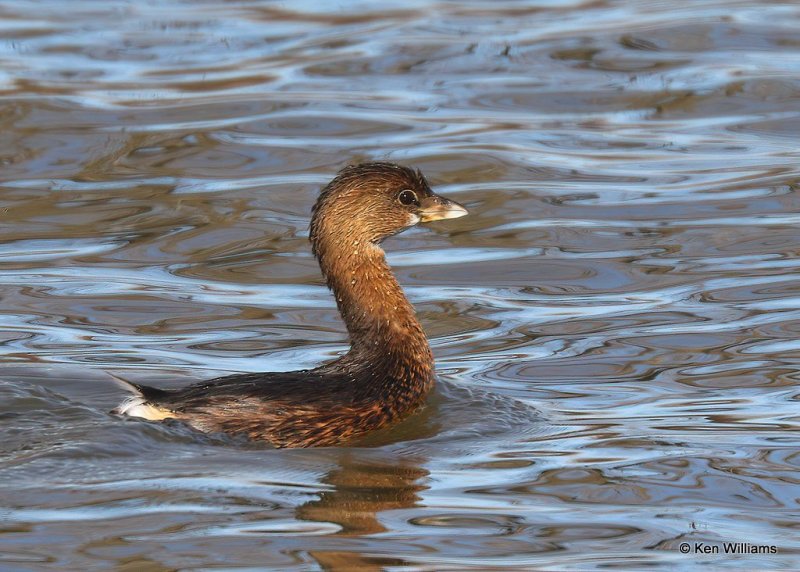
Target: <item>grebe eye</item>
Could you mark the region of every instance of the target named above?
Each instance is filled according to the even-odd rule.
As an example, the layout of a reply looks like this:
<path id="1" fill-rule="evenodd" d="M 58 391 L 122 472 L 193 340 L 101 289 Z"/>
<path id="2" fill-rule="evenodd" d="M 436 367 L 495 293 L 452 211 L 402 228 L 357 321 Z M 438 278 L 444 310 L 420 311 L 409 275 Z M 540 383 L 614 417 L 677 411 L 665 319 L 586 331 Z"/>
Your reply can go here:
<path id="1" fill-rule="evenodd" d="M 418 201 L 416 193 L 410 190 L 402 190 L 398 196 L 399 202 L 404 205 L 409 205 L 414 204 L 419 206 L 419 201 Z"/>

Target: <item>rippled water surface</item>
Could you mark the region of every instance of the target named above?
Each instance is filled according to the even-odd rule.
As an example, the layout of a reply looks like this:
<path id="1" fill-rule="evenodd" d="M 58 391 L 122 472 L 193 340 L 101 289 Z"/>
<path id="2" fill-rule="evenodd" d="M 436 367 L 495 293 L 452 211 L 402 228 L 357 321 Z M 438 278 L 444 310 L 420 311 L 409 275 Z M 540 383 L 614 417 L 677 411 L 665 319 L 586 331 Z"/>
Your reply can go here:
<path id="1" fill-rule="evenodd" d="M 409 569 L 796 569 L 800 568 L 800 491 L 799 483 L 800 241 L 800 6 L 793 2 L 694 1 L 254 2 L 0 1 L 0 568 L 77 570 L 274 569 L 286 570 Z M 345 332 L 307 244 L 307 220 L 318 190 L 343 164 L 372 158 L 421 167 L 437 190 L 468 205 L 471 216 L 412 230 L 385 243 L 389 256 L 432 341 L 441 382 L 426 408 L 412 420 L 352 448 L 277 450 L 195 434 L 184 427 L 123 420 L 107 413 L 124 397 L 112 375 L 172 388 L 224 373 L 311 367 L 345 350 Z M 725 554 L 723 542 L 745 542 L 770 554 Z"/>

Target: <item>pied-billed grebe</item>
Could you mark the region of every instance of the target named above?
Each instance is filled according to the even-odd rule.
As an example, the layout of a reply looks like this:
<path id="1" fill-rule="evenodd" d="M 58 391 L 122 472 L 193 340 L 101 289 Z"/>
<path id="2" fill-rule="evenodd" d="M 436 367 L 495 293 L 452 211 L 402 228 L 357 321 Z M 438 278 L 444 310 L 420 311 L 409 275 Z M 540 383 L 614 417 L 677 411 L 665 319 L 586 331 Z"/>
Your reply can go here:
<path id="1" fill-rule="evenodd" d="M 390 163 L 375 162 L 345 167 L 322 191 L 312 211 L 310 238 L 312 248 L 346 325 L 352 348 L 340 358 L 311 370 L 230 375 L 171 391 L 129 384 L 136 393 L 114 412 L 152 420 L 178 419 L 203 432 L 221 432 L 266 441 L 278 447 L 335 446 L 397 421 L 418 409 L 434 382 L 434 363 L 429 344 L 414 311 L 392 273 L 380 245 L 381 241 L 418 223 L 461 217 L 468 213 L 461 205 L 433 193 L 421 172 Z"/>

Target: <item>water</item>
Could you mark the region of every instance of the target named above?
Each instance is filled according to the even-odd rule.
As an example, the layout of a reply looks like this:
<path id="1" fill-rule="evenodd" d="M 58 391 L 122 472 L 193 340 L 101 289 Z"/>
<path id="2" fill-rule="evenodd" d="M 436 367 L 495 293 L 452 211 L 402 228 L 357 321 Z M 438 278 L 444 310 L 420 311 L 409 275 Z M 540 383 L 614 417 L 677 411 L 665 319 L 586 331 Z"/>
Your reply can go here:
<path id="1" fill-rule="evenodd" d="M 800 151 L 800 6 L 791 2 L 720 1 L 672 2 L 346 2 L 69 2 L 0 1 L 0 342 L 3 365 L 0 386 L 0 568 L 11 570 L 339 569 L 787 569 L 799 569 L 798 434 Z M 417 417 L 354 448 L 278 450 L 196 434 L 182 427 L 121 420 L 107 413 L 124 397 L 111 375 L 170 388 L 226 373 L 311 367 L 344 351 L 344 330 L 308 249 L 307 220 L 318 189 L 345 163 L 371 159 L 395 160 L 421 168 L 438 191 L 468 205 L 472 216 L 409 231 L 385 245 L 432 341 L 441 381 L 427 408 Z M 774 547 L 775 554 L 725 554 L 723 541 Z"/>

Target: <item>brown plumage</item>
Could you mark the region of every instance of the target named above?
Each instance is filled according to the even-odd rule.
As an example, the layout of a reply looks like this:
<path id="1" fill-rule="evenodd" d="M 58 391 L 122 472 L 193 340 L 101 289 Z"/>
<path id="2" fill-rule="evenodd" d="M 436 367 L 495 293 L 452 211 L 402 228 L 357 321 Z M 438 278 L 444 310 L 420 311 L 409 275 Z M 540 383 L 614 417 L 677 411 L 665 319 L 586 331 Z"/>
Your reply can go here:
<path id="1" fill-rule="evenodd" d="M 434 382 L 434 362 L 427 339 L 413 309 L 386 263 L 380 241 L 419 222 L 464 216 L 466 209 L 433 193 L 421 173 L 395 164 L 375 162 L 346 167 L 323 189 L 313 209 L 310 230 L 312 249 L 348 330 L 352 348 L 341 358 L 311 370 L 233 375 L 195 384 L 180 390 L 164 390 L 130 384 L 137 394 L 114 411 L 155 420 L 174 417 L 203 432 L 221 432 L 269 442 L 278 447 L 335 446 L 397 421 L 418 409 Z"/>

